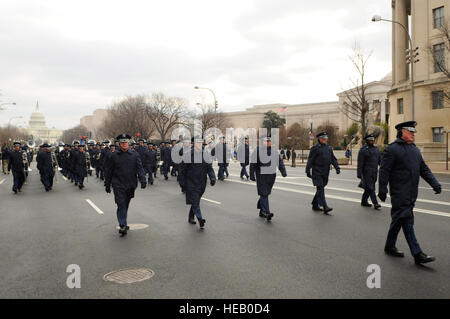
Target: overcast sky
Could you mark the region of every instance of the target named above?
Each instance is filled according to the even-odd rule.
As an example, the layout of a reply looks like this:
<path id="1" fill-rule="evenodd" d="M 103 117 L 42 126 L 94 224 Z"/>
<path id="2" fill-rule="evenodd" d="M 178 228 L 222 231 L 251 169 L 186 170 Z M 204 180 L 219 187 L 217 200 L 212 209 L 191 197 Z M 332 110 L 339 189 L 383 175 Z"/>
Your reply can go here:
<path id="1" fill-rule="evenodd" d="M 91 114 L 97 108 L 106 108 L 114 101 L 126 95 L 160 92 L 186 98 L 193 107 L 199 101 L 208 102 L 214 100 L 208 91 L 193 90 L 195 85 L 213 88 L 222 111 L 238 111 L 257 104 L 280 103 L 294 104 L 337 100 L 336 93 L 351 87 L 349 79 L 355 75 L 348 59 L 356 40 L 366 52 L 374 51 L 368 65 L 367 80 L 379 80 L 391 70 L 391 25 L 383 22 L 373 23 L 370 19 L 375 13 L 391 19 L 391 0 L 188 0 L 125 0 L 118 1 L 112 0 L 0 0 L 0 103 L 14 101 L 18 105 L 0 113 L 0 125 L 6 124 L 14 116 L 23 116 L 23 119 L 14 119 L 12 123 L 25 125 L 38 100 L 49 126 L 65 129 L 78 124 L 80 117 Z"/>

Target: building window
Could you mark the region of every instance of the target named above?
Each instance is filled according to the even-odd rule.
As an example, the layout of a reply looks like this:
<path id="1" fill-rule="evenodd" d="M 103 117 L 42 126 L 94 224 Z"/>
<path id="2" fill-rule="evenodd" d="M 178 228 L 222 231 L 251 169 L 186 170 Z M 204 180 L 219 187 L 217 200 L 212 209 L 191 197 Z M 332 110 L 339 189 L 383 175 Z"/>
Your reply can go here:
<path id="1" fill-rule="evenodd" d="M 443 127 L 434 127 L 433 129 L 432 127 L 433 133 L 433 142 L 438 143 L 443 143 L 444 141 L 444 136 L 443 131 L 444 131 Z"/>
<path id="2" fill-rule="evenodd" d="M 434 24 L 434 28 L 439 28 L 444 26 L 444 8 L 443 6 L 435 9 L 433 9 L 433 16 Z"/>
<path id="3" fill-rule="evenodd" d="M 433 53 L 434 67 L 434 71 L 435 73 L 444 71 L 446 67 L 445 64 L 445 47 L 444 43 L 442 43 L 433 46 Z"/>
<path id="4" fill-rule="evenodd" d="M 442 91 L 435 91 L 433 92 L 432 93 L 432 109 L 443 109 L 444 107 L 444 92 Z"/>
<path id="5" fill-rule="evenodd" d="M 404 98 L 401 98 L 397 100 L 398 115 L 399 114 L 404 114 L 403 99 Z"/>

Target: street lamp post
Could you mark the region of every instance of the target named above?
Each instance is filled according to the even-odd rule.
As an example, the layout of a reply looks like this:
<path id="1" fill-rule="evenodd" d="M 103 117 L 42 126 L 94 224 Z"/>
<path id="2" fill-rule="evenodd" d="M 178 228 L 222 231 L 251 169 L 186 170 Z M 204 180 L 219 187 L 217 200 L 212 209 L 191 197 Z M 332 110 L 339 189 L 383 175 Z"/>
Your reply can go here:
<path id="1" fill-rule="evenodd" d="M 4 103 L 1 103 L 0 106 L 0 110 L 3 110 L 2 106 L 5 105 L 16 105 L 16 103 L 14 102 L 8 102 Z"/>
<path id="2" fill-rule="evenodd" d="M 414 59 L 416 58 L 418 54 L 417 49 L 418 51 L 418 46 L 417 48 L 413 50 L 412 38 L 411 37 L 407 28 L 401 23 L 400 22 L 386 19 L 382 19 L 380 15 L 375 15 L 372 19 L 373 22 L 377 22 L 382 21 L 389 22 L 400 25 L 404 30 L 408 36 L 409 44 L 408 57 L 407 62 L 408 60 L 410 64 L 411 76 L 411 95 L 412 117 L 413 122 L 415 117 L 414 96 L 414 63 L 418 62 L 420 60 L 418 59 Z"/>
<path id="3" fill-rule="evenodd" d="M 446 150 L 445 154 L 446 162 L 446 170 L 448 170 L 448 160 L 449 144 L 449 135 L 450 131 L 446 130 L 448 131 L 445 131 L 442 133 L 446 134 L 447 137 L 446 142 Z"/>
<path id="4" fill-rule="evenodd" d="M 195 86 L 194 89 L 205 89 L 210 91 L 213 95 L 214 99 L 214 103 L 215 113 L 216 113 L 218 105 L 218 100 L 217 102 L 216 96 L 213 90 L 209 88 L 199 87 L 200 86 Z"/>
<path id="5" fill-rule="evenodd" d="M 11 125 L 11 121 L 14 119 L 23 118 L 23 116 L 14 116 L 16 117 L 12 117 L 9 119 L 8 126 L 10 126 Z"/>

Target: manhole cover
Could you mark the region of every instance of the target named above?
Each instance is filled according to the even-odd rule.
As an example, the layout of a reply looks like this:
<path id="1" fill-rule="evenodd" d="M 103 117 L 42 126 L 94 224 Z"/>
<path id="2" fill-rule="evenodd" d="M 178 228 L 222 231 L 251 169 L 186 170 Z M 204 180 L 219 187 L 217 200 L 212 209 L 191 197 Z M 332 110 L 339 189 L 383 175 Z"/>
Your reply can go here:
<path id="1" fill-rule="evenodd" d="M 151 278 L 155 274 L 151 269 L 143 268 L 136 268 L 132 269 L 124 269 L 116 271 L 111 272 L 103 276 L 104 281 L 108 281 L 121 284 L 125 284 L 143 281 Z"/>
<path id="2" fill-rule="evenodd" d="M 137 230 L 144 229 L 148 227 L 150 227 L 146 224 L 129 224 L 130 230 Z M 118 227 L 117 225 L 116 229 L 120 229 L 119 225 Z"/>

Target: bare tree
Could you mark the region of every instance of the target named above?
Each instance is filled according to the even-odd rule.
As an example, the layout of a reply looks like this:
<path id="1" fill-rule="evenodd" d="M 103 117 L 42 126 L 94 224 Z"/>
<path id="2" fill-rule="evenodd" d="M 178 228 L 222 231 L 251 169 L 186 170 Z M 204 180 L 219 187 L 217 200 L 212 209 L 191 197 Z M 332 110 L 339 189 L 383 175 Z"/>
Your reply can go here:
<path id="1" fill-rule="evenodd" d="M 160 92 L 152 95 L 148 100 L 146 106 L 146 111 L 150 120 L 153 124 L 157 133 L 159 134 L 162 141 L 169 137 L 171 132 L 179 125 L 185 125 L 188 116 L 187 103 L 185 99 L 177 97 L 169 97 Z"/>
<path id="2" fill-rule="evenodd" d="M 371 109 L 366 97 L 366 93 L 367 87 L 365 81 L 366 64 L 372 53 L 366 54 L 362 51 L 357 43 L 353 48 L 353 54 L 349 58 L 358 74 L 358 78 L 350 80 L 354 88 L 343 92 L 345 95 L 343 105 L 340 109 L 351 121 L 358 123 L 361 129 L 361 135 L 365 136 L 367 130 L 368 116 L 373 110 Z"/>
<path id="3" fill-rule="evenodd" d="M 12 142 L 17 141 L 15 140 L 22 141 L 27 141 L 29 137 L 29 136 L 24 130 L 12 125 L 8 125 L 8 126 L 0 128 L 0 140 L 1 144 L 6 143 L 10 146 L 12 145 Z"/>
<path id="4" fill-rule="evenodd" d="M 447 20 L 439 29 L 439 33 L 438 37 L 443 41 L 439 44 L 443 44 L 444 48 L 437 52 L 435 46 L 430 46 L 428 50 L 432 59 L 433 65 L 435 65 L 438 70 L 446 77 L 449 82 L 450 80 L 450 66 L 446 64 L 446 56 L 450 56 L 450 21 Z M 449 83 L 444 83 L 441 87 L 445 100 L 450 103 L 450 87 Z"/>
<path id="5" fill-rule="evenodd" d="M 282 139 L 282 145 L 286 145 L 289 148 L 293 147 L 297 148 L 306 149 L 309 147 L 309 132 L 310 128 L 303 123 L 305 122 L 295 122 L 288 128 L 286 134 Z M 282 136 L 281 127 L 280 128 L 280 136 Z"/>
<path id="6" fill-rule="evenodd" d="M 215 105 L 209 104 L 207 105 L 199 105 L 201 112 L 199 115 L 196 115 L 196 118 L 201 121 L 202 125 L 202 133 L 211 128 L 217 128 L 221 130 L 225 134 L 226 128 L 230 126 L 230 121 L 223 112 L 215 110 Z"/>
<path id="7" fill-rule="evenodd" d="M 338 127 L 329 121 L 326 121 L 317 128 L 317 132 L 321 132 L 324 131 L 328 133 L 328 144 L 333 147 L 337 147 L 340 146 L 340 141 L 342 137 L 339 132 Z"/>
<path id="8" fill-rule="evenodd" d="M 62 141 L 65 143 L 71 144 L 74 140 L 80 140 L 80 136 L 87 136 L 88 132 L 88 130 L 85 126 L 79 125 L 72 128 L 63 131 L 62 137 Z"/>
<path id="9" fill-rule="evenodd" d="M 135 96 L 128 96 L 110 106 L 108 114 L 99 133 L 103 138 L 114 137 L 122 133 L 126 133 L 135 136 L 139 133 L 140 137 L 149 138 L 152 136 L 155 131 L 155 127 L 147 112 L 147 104 L 146 97 L 142 95 Z"/>

